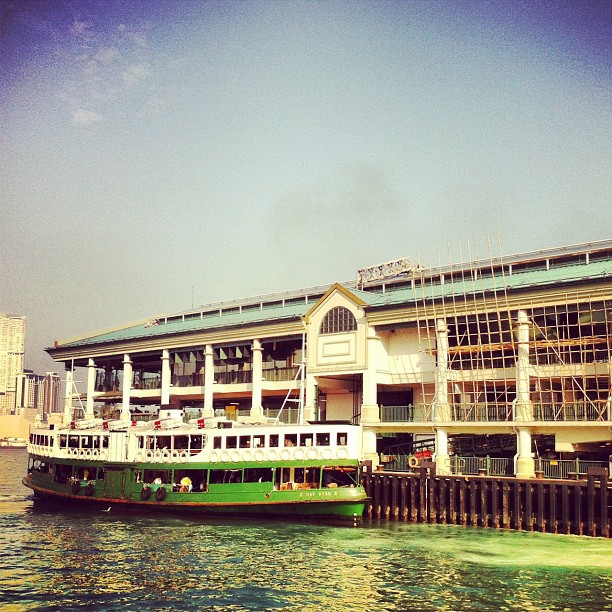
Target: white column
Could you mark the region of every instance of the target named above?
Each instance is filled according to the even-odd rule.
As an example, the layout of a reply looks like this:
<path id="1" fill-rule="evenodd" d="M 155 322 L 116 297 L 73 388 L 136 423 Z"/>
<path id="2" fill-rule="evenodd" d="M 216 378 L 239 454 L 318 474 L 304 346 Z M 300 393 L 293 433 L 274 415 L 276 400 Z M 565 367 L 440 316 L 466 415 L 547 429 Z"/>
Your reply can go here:
<path id="1" fill-rule="evenodd" d="M 214 415 L 213 403 L 214 389 L 214 353 L 212 345 L 209 344 L 205 346 L 205 359 L 204 382 L 204 409 L 203 418 L 212 418 Z"/>
<path id="2" fill-rule="evenodd" d="M 315 410 L 317 395 L 317 380 L 315 376 L 307 373 L 306 375 L 305 386 L 304 419 L 306 421 L 318 420 L 318 416 L 315 412 Z"/>
<path id="3" fill-rule="evenodd" d="M 171 382 L 170 359 L 169 350 L 163 348 L 161 362 L 162 360 L 161 379 L 161 405 L 168 405 L 170 402 L 170 386 Z"/>
<path id="4" fill-rule="evenodd" d="M 72 419 L 72 408 L 73 386 L 73 370 L 66 370 L 65 393 L 65 399 L 63 421 L 63 425 L 68 426 Z"/>
<path id="5" fill-rule="evenodd" d="M 436 473 L 442 475 L 447 475 L 451 473 L 450 464 L 450 458 L 448 452 L 448 434 L 446 429 L 440 428 L 435 428 L 435 452 L 434 461 L 436 465 Z"/>
<path id="6" fill-rule="evenodd" d="M 366 347 L 366 357 L 367 361 L 366 369 L 363 373 L 362 383 L 363 389 L 363 395 L 361 411 L 361 424 L 380 423 L 380 413 L 377 401 L 377 351 L 380 338 L 373 327 L 370 327 Z"/>
<path id="7" fill-rule="evenodd" d="M 132 363 L 129 354 L 124 354 L 123 367 L 122 396 L 122 404 L 121 419 L 126 420 L 131 420 L 130 407 L 130 394 L 132 383 Z"/>
<path id="8" fill-rule="evenodd" d="M 443 319 L 438 319 L 436 326 L 436 335 L 437 355 L 435 379 L 434 422 L 450 422 L 451 418 L 450 413 L 450 406 L 448 400 L 448 382 L 449 378 L 448 361 L 448 331 L 446 323 Z"/>
<path id="9" fill-rule="evenodd" d="M 519 311 L 516 324 L 517 336 L 516 388 L 515 417 L 515 421 L 533 421 L 533 414 L 530 393 L 529 352 L 529 339 L 530 325 L 528 315 L 523 311 Z"/>
<path id="10" fill-rule="evenodd" d="M 94 399 L 93 395 L 95 391 L 96 373 L 96 369 L 94 361 L 91 357 L 88 361 L 87 372 L 87 388 L 86 411 L 85 418 L 90 419 L 94 417 Z"/>
<path id="11" fill-rule="evenodd" d="M 523 428 L 519 428 L 517 432 L 517 448 L 515 476 L 518 478 L 535 478 L 535 464 L 531 448 L 531 434 L 530 430 Z"/>
<path id="12" fill-rule="evenodd" d="M 262 353 L 263 351 L 260 339 L 254 339 L 252 346 L 253 359 L 252 382 L 252 402 L 250 416 L 258 418 L 263 417 L 262 396 L 263 359 Z"/>

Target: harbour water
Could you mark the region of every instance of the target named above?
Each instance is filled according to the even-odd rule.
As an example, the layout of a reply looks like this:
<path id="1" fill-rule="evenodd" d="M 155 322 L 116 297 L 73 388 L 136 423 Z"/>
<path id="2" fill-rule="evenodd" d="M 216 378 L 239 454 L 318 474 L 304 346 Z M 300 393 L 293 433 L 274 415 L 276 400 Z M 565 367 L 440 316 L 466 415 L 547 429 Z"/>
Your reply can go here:
<path id="1" fill-rule="evenodd" d="M 20 483 L 28 464 L 25 450 L 0 450 L 0 610 L 185 610 L 334 610 L 375 611 L 379 610 L 460 611 L 612 611 L 612 543 L 607 539 L 498 531 L 451 526 L 380 523 L 360 527 L 268 521 L 222 521 L 130 513 L 91 511 L 50 511 L 33 503 L 30 491 Z"/>

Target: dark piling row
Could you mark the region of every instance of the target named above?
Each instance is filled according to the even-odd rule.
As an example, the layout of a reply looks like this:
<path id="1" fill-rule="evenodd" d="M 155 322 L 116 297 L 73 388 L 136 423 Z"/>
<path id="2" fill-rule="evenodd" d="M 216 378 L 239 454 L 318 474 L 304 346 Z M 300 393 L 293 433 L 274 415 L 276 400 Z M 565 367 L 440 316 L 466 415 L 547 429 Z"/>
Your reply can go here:
<path id="1" fill-rule="evenodd" d="M 434 463 L 424 463 L 412 473 L 368 472 L 364 473 L 364 485 L 370 499 L 363 514 L 366 519 L 447 524 L 601 537 L 611 538 L 611 516 L 612 488 L 606 469 L 591 469 L 584 480 L 521 480 L 507 477 L 475 476 L 446 476 L 436 475 Z"/>

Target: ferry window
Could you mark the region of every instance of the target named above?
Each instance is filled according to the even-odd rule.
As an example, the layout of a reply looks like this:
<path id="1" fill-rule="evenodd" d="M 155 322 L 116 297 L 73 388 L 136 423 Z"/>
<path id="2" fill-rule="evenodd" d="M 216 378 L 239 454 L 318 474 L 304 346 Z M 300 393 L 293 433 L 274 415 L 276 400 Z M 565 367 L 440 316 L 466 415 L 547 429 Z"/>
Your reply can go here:
<path id="1" fill-rule="evenodd" d="M 310 489 L 319 487 L 320 475 L 320 468 L 296 468 L 294 471 L 294 481 L 297 488 Z"/>
<path id="2" fill-rule="evenodd" d="M 296 446 L 297 444 L 297 434 L 286 434 L 284 437 L 284 446 Z"/>
<path id="3" fill-rule="evenodd" d="M 242 470 L 210 470 L 209 484 L 237 483 L 242 482 Z"/>
<path id="4" fill-rule="evenodd" d="M 346 432 L 339 432 L 337 435 L 337 445 L 339 446 L 343 446 L 347 445 L 347 437 L 348 437 Z"/>
<path id="5" fill-rule="evenodd" d="M 30 434 L 29 439 L 30 443 L 32 444 L 36 443 L 33 441 L 35 440 L 35 436 L 34 434 Z"/>
<path id="6" fill-rule="evenodd" d="M 269 446 L 272 447 L 278 447 L 279 445 L 279 435 L 277 434 L 271 434 L 269 437 Z"/>
<path id="7" fill-rule="evenodd" d="M 67 444 L 67 437 L 65 434 L 61 434 L 60 437 L 60 446 L 61 448 L 65 448 Z"/>
<path id="8" fill-rule="evenodd" d="M 68 443 L 68 447 L 71 448 L 78 448 L 79 443 L 79 439 L 78 436 L 74 435 L 70 435 L 69 438 Z"/>
<path id="9" fill-rule="evenodd" d="M 140 449 L 144 449 L 144 436 L 137 436 L 137 447 Z"/>
<path id="10" fill-rule="evenodd" d="M 347 308 L 339 306 L 331 309 L 325 316 L 321 324 L 320 330 L 320 334 L 328 334 L 355 331 L 357 327 L 356 320 L 353 314 Z"/>
<path id="11" fill-rule="evenodd" d="M 240 436 L 239 440 L 240 448 L 250 448 L 251 444 L 251 440 L 250 436 Z"/>
<path id="12" fill-rule="evenodd" d="M 190 447 L 191 451 L 195 454 L 201 450 L 205 445 L 205 440 L 204 436 L 200 435 L 192 435 L 190 438 Z"/>
<path id="13" fill-rule="evenodd" d="M 98 436 L 94 436 L 93 439 L 93 448 L 95 449 L 99 449 L 100 447 L 100 437 Z"/>
<path id="14" fill-rule="evenodd" d="M 81 448 L 91 448 L 91 436 L 83 436 L 81 439 Z"/>
<path id="15" fill-rule="evenodd" d="M 171 479 L 170 472 L 167 470 L 144 470 L 143 482 L 151 484 L 156 484 L 155 480 L 159 478 L 162 484 L 171 484 Z"/>
<path id="16" fill-rule="evenodd" d="M 301 434 L 300 437 L 300 446 L 306 446 L 308 447 L 313 445 L 313 436 L 312 432 L 307 434 Z"/>
<path id="17" fill-rule="evenodd" d="M 255 448 L 264 447 L 265 445 L 265 436 L 263 435 L 254 435 L 253 438 L 253 447 Z"/>
<path id="18" fill-rule="evenodd" d="M 156 438 L 156 448 L 162 450 L 171 448 L 171 437 L 169 436 L 159 436 L 157 437 Z"/>
<path id="19" fill-rule="evenodd" d="M 231 448 L 232 449 L 237 448 L 237 437 L 235 436 L 228 436 L 227 435 L 226 440 L 225 448 L 229 449 Z"/>
<path id="20" fill-rule="evenodd" d="M 257 482 L 262 482 L 271 483 L 273 480 L 273 473 L 271 468 L 249 468 L 244 470 L 244 482 L 250 482 L 252 483 Z"/>
<path id="21" fill-rule="evenodd" d="M 108 449 L 109 445 L 109 437 L 107 436 L 103 436 L 102 439 L 102 448 L 107 449 Z"/>
<path id="22" fill-rule="evenodd" d="M 188 447 L 188 437 L 186 436 L 177 436 L 173 438 L 174 448 L 174 449 L 179 450 L 186 450 Z"/>
<path id="23" fill-rule="evenodd" d="M 219 436 L 215 436 L 213 439 L 213 448 L 216 449 L 221 449 L 222 447 L 222 438 Z"/>

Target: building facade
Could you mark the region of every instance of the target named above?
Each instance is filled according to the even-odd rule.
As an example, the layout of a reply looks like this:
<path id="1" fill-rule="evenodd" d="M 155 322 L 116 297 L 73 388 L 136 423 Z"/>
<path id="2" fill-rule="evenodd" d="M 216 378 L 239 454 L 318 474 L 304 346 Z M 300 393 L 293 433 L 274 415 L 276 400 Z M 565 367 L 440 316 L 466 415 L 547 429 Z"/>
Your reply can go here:
<path id="1" fill-rule="evenodd" d="M 22 374 L 24 369 L 25 345 L 25 317 L 0 313 L 0 414 L 10 414 L 14 411 L 16 404 L 16 388 L 18 375 Z"/>
<path id="2" fill-rule="evenodd" d="M 612 363 L 612 240 L 557 249 L 426 268 L 411 260 L 399 260 L 359 271 L 356 282 L 216 304 L 59 342 L 47 350 L 55 360 L 87 369 L 84 411 L 93 416 L 95 406 L 104 406 L 104 414 L 129 418 L 135 406 L 167 405 L 248 420 L 300 418 L 297 406 L 302 406 L 304 420 L 346 420 L 362 424 L 365 456 L 376 464 L 394 447 L 431 447 L 439 473 L 450 473 L 453 456 L 468 445 L 476 453 L 495 448 L 514 457 L 514 473 L 521 478 L 534 476 L 534 453 L 545 452 L 557 457 L 583 453 L 607 457 L 611 453 Z M 67 405 L 70 401 L 73 371 L 67 370 Z"/>

